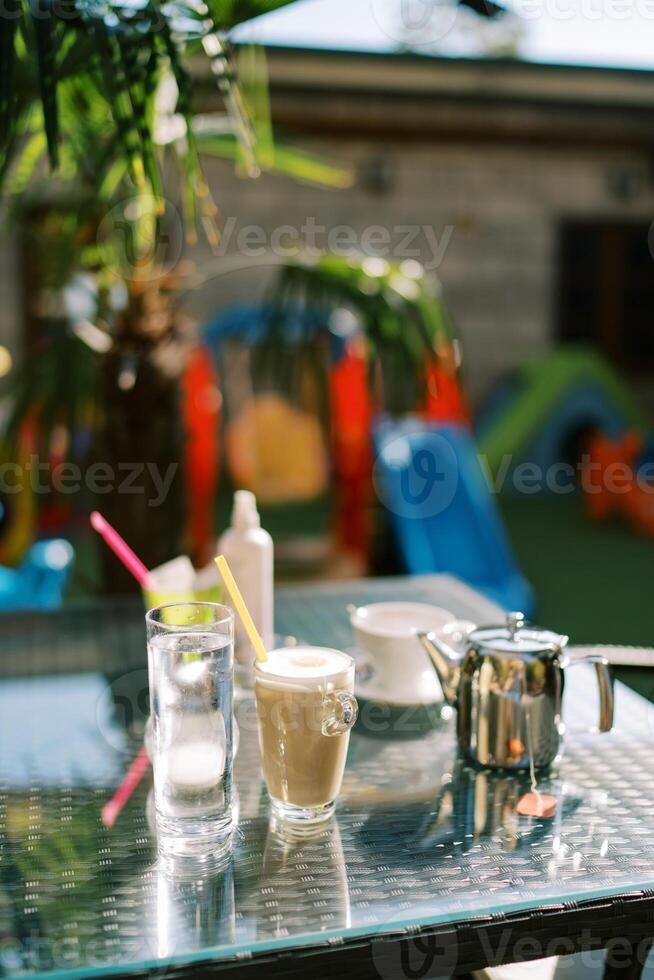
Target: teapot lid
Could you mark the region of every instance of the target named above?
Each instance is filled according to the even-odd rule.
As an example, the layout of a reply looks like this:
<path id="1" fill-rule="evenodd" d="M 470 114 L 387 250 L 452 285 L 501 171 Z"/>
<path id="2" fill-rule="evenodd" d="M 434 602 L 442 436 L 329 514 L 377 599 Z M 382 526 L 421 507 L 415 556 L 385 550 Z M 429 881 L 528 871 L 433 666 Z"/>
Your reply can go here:
<path id="1" fill-rule="evenodd" d="M 556 656 L 560 655 L 568 642 L 568 637 L 527 623 L 523 614 L 519 612 L 507 613 L 506 624 L 498 626 L 480 627 L 470 632 L 468 636 L 469 642 L 479 649 L 484 648 L 493 652 L 516 654 L 532 654 L 549 653 Z"/>

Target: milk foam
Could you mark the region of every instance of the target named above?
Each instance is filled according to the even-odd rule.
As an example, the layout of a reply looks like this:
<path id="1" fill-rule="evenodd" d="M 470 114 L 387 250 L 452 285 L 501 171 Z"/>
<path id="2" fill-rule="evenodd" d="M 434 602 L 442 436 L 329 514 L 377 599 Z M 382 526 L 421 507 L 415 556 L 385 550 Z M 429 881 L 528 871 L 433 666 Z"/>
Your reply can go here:
<path id="1" fill-rule="evenodd" d="M 274 650 L 267 653 L 267 661 L 257 664 L 260 672 L 266 675 L 266 680 L 276 681 L 300 682 L 302 687 L 311 686 L 319 687 L 322 680 L 348 671 L 351 666 L 351 660 L 346 654 L 333 649 L 308 646 L 298 646 Z"/>

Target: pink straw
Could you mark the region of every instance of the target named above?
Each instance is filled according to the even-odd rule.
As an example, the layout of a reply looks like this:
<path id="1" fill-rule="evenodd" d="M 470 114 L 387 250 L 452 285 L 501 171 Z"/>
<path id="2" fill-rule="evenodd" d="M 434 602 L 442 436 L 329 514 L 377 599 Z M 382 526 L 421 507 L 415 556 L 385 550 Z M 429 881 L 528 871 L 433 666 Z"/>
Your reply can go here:
<path id="1" fill-rule="evenodd" d="M 92 526 L 102 537 L 118 558 L 144 589 L 148 588 L 150 576 L 149 571 L 119 534 L 102 516 L 99 512 L 93 511 L 90 516 L 90 522 Z"/>
<path id="2" fill-rule="evenodd" d="M 101 819 L 105 827 L 111 828 L 141 780 L 149 765 L 149 759 L 146 749 L 142 748 L 136 756 L 124 778 L 113 797 L 103 808 L 101 812 Z"/>

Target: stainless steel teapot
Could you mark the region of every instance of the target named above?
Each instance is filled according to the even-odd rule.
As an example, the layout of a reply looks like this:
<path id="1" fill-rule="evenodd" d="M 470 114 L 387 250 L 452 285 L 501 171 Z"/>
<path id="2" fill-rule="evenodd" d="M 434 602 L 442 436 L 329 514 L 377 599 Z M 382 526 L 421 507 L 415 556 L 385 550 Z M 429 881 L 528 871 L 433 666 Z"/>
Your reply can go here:
<path id="1" fill-rule="evenodd" d="M 565 668 L 583 661 L 595 663 L 600 695 L 600 718 L 596 731 L 605 732 L 612 728 L 614 706 L 612 677 L 606 659 L 596 655 L 577 655 L 567 649 L 568 637 L 528 625 L 522 613 L 508 613 L 505 625 L 473 628 L 463 639 L 464 652 L 458 652 L 433 632 L 417 633 L 437 672 L 446 701 L 457 708 L 457 733 L 459 748 L 468 758 L 484 767 L 519 770 L 529 768 L 533 759 L 534 768 L 545 768 L 558 756 L 564 728 L 561 718 Z"/>

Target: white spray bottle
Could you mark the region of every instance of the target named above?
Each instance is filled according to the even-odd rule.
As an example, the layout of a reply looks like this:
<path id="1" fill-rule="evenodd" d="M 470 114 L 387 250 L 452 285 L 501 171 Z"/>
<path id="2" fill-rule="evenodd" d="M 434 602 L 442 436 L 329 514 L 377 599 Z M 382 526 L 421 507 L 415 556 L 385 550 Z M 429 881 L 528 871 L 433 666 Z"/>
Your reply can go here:
<path id="1" fill-rule="evenodd" d="M 255 495 L 248 491 L 240 490 L 235 492 L 231 524 L 220 537 L 217 545 L 218 553 L 225 556 L 255 624 L 267 649 L 272 648 L 274 629 L 273 621 L 274 583 L 273 544 L 270 534 L 261 527 Z M 250 687 L 254 662 L 254 652 L 237 615 L 235 621 L 235 657 L 239 679 Z"/>

